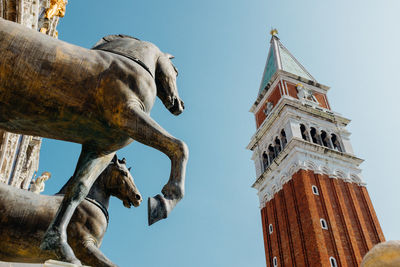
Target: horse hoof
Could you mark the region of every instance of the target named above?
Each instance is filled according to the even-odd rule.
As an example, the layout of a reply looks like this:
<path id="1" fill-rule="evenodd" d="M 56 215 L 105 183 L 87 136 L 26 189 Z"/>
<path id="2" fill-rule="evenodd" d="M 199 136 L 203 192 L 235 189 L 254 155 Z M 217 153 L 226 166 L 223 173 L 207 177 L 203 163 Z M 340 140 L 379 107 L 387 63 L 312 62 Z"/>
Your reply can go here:
<path id="1" fill-rule="evenodd" d="M 56 232 L 58 231 L 48 230 L 43 238 L 42 242 L 40 245 L 40 249 L 43 250 L 54 250 L 60 246 L 61 240 L 60 233 Z"/>
<path id="2" fill-rule="evenodd" d="M 148 222 L 149 226 L 160 220 L 167 218 L 168 214 L 165 199 L 159 194 L 154 197 L 149 197 L 148 200 Z"/>
<path id="3" fill-rule="evenodd" d="M 56 255 L 59 261 L 60 260 L 66 262 L 72 263 L 78 266 L 82 266 L 81 262 L 76 258 L 74 253 L 72 249 L 65 240 L 62 240 L 62 239 L 57 231 L 53 231 L 49 230 L 45 235 L 40 246 L 40 249 L 44 250 L 53 251 Z"/>
<path id="4" fill-rule="evenodd" d="M 171 199 L 167 197 L 162 196 L 158 194 L 153 198 L 148 198 L 148 221 L 149 225 L 151 225 L 160 220 L 167 218 L 172 209 L 174 208 L 179 200 L 177 199 Z"/>

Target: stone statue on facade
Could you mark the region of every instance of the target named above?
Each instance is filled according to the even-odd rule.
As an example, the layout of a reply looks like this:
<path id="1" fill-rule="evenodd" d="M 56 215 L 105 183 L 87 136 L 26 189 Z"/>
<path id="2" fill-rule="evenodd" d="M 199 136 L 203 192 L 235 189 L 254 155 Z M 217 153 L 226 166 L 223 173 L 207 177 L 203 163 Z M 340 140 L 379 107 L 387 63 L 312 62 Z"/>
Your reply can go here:
<path id="1" fill-rule="evenodd" d="M 314 95 L 313 95 L 312 91 L 306 88 L 301 84 L 298 84 L 296 88 L 297 88 L 298 93 L 297 95 L 299 99 L 305 99 L 313 102 L 318 103 L 318 101 Z"/>
<path id="2" fill-rule="evenodd" d="M 268 117 L 272 111 L 274 106 L 272 102 L 267 102 L 264 112 L 265 116 Z"/>
<path id="3" fill-rule="evenodd" d="M 51 175 L 49 172 L 43 172 L 42 175 L 35 179 L 31 181 L 31 185 L 29 189 L 29 191 L 33 192 L 34 193 L 39 194 L 44 191 L 45 186 L 45 182 L 49 179 L 50 179 Z"/>
<path id="4" fill-rule="evenodd" d="M 188 149 L 185 143 L 171 135 L 149 116 L 157 95 L 169 111 L 178 116 L 184 109 L 183 101 L 179 97 L 176 83 L 177 71 L 171 62 L 172 56 L 162 52 L 153 44 L 123 35 L 113 35 L 104 37 L 90 50 L 60 41 L 24 27 L 15 23 L 0 19 L 0 49 L 2 57 L 0 64 L 0 128 L 12 132 L 68 141 L 82 144 L 82 150 L 73 176 L 58 210 L 44 235 L 40 248 L 54 252 L 60 260 L 80 264 L 67 240 L 66 228 L 76 208 L 85 198 L 96 179 L 113 157 L 116 151 L 126 146 L 135 140 L 159 150 L 171 159 L 171 172 L 167 183 L 162 190 L 162 194 L 148 200 L 149 224 L 165 218 L 183 196 L 186 165 L 188 158 Z"/>

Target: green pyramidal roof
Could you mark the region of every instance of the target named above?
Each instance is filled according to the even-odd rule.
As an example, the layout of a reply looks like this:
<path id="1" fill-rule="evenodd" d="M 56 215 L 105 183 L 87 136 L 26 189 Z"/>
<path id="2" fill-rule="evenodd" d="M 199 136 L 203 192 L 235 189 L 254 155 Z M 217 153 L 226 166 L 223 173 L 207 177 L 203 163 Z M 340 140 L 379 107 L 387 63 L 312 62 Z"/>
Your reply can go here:
<path id="1" fill-rule="evenodd" d="M 276 35 L 273 35 L 271 39 L 271 44 L 268 55 L 266 64 L 263 75 L 259 92 L 260 94 L 267 85 L 277 70 L 282 70 L 288 72 L 297 76 L 300 76 L 309 80 L 316 81 L 312 76 L 296 59 L 280 41 Z"/>

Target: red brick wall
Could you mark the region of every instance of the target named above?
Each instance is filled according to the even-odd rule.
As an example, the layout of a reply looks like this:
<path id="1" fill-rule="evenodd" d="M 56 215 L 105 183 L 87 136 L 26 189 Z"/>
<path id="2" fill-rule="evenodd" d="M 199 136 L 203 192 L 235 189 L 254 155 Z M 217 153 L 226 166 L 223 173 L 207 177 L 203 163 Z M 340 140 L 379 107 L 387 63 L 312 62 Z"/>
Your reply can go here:
<path id="1" fill-rule="evenodd" d="M 311 171 L 301 170 L 294 174 L 291 180 L 275 195 L 273 199 L 267 202 L 261 212 L 265 250 L 267 262 L 267 266 L 272 266 L 273 257 L 277 257 L 279 266 L 329 266 L 329 257 L 334 257 L 337 261 L 339 266 L 358 266 L 366 253 L 374 245 L 385 240 L 366 188 L 352 183 L 347 183 L 340 179 L 330 178 L 326 175 L 316 174 Z M 325 219 L 328 225 L 328 230 L 322 229 L 320 222 L 321 218 Z M 317 186 L 320 195 L 314 195 L 312 191 L 312 185 Z M 269 224 L 273 224 L 273 233 L 269 235 Z"/>
<path id="2" fill-rule="evenodd" d="M 257 128 L 260 126 L 265 119 L 266 117 L 264 112 L 266 105 L 267 102 L 272 102 L 274 106 L 276 105 L 281 97 L 281 91 L 280 93 L 279 83 L 272 91 L 268 98 L 266 100 L 262 105 L 258 112 L 256 114 L 256 124 Z"/>
<path id="3" fill-rule="evenodd" d="M 286 82 L 287 88 L 289 92 L 289 94 L 291 97 L 298 98 L 297 95 L 298 91 L 297 93 L 296 85 L 288 82 Z"/>
<path id="4" fill-rule="evenodd" d="M 324 107 L 322 108 L 330 109 L 328 101 L 325 94 L 318 93 L 314 93 L 315 98 L 316 98 L 319 103 L 319 106 Z"/>

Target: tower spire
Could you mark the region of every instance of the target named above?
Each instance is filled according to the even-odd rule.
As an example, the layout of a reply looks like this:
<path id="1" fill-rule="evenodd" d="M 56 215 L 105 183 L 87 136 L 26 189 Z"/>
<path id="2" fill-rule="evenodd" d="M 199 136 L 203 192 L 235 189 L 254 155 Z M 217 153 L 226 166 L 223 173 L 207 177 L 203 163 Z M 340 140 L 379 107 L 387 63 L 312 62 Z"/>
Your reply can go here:
<path id="1" fill-rule="evenodd" d="M 316 82 L 316 80 L 306 69 L 289 51 L 281 42 L 277 35 L 278 35 L 278 31 L 276 28 L 272 28 L 270 32 L 271 35 L 270 46 L 266 64 L 260 86 L 259 93 L 260 95 L 264 89 L 268 89 L 268 84 L 274 83 L 274 79 L 276 73 L 281 72 L 285 72 L 294 77 L 294 78 L 301 77 L 309 81 Z"/>

